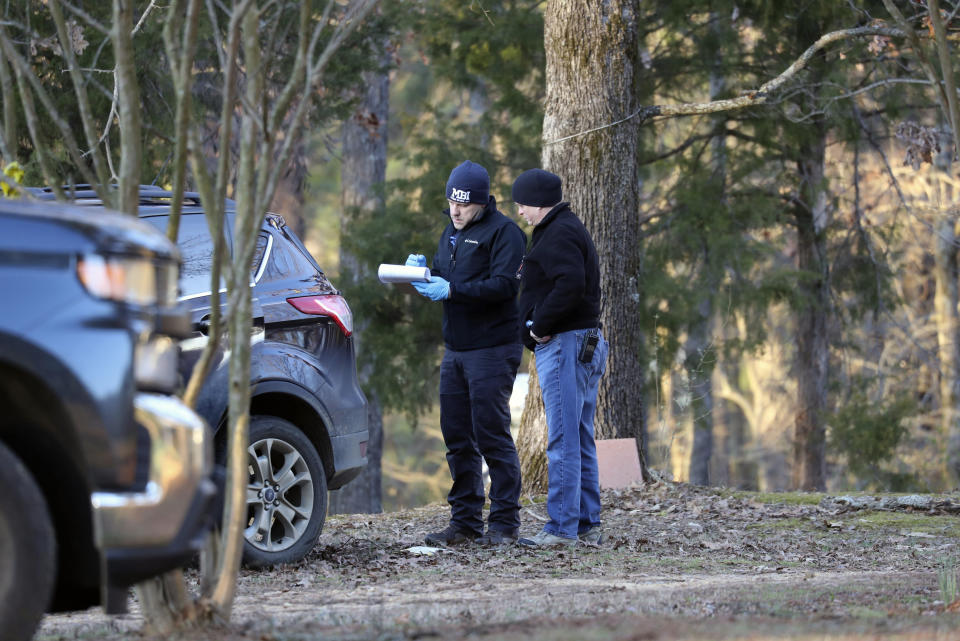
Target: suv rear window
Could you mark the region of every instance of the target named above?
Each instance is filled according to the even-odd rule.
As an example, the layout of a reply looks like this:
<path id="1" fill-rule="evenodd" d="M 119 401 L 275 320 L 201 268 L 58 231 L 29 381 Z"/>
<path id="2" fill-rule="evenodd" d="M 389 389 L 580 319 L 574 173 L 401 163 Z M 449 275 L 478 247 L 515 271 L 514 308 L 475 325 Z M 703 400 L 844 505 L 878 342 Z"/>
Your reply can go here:
<path id="1" fill-rule="evenodd" d="M 310 277 L 316 274 L 318 270 L 316 266 L 291 244 L 283 242 L 274 242 L 261 280 L 269 282 L 289 279 L 293 277 Z M 292 236 L 284 234 L 285 238 L 291 239 Z"/>

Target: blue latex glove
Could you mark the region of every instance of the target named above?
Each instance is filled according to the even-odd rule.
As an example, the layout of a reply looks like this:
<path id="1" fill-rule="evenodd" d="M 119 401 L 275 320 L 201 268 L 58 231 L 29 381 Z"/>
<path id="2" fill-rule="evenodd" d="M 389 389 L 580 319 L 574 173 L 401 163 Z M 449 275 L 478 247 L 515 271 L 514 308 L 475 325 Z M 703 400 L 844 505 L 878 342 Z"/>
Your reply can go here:
<path id="1" fill-rule="evenodd" d="M 422 295 L 434 301 L 438 301 L 448 299 L 450 295 L 450 285 L 448 281 L 438 276 L 431 276 L 430 282 L 416 282 L 412 283 L 415 289 Z"/>
<path id="2" fill-rule="evenodd" d="M 424 255 L 414 254 L 410 254 L 407 258 L 405 265 L 408 266 L 422 267 L 426 267 L 426 259 Z"/>

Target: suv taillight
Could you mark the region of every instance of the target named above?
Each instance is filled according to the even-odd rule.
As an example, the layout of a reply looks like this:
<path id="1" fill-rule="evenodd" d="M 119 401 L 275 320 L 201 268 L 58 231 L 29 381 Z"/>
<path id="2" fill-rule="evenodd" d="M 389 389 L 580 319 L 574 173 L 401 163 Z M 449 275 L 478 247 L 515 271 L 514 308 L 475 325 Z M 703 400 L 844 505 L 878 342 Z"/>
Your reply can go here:
<path id="1" fill-rule="evenodd" d="M 342 296 L 333 294 L 319 295 L 287 298 L 286 300 L 299 311 L 306 314 L 327 316 L 333 319 L 347 337 L 351 336 L 353 329 L 352 313 L 347 303 Z"/>

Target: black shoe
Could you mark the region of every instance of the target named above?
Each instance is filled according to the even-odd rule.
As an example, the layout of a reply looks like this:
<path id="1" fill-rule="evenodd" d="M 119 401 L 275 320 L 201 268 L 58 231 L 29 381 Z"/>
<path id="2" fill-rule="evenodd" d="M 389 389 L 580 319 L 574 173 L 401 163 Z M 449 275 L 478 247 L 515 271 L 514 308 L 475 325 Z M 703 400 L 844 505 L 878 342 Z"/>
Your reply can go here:
<path id="1" fill-rule="evenodd" d="M 510 531 L 506 531 L 488 528 L 485 534 L 476 539 L 477 544 L 483 546 L 491 547 L 503 545 L 511 545 L 516 543 L 519 534 L 517 530 Z"/>
<path id="2" fill-rule="evenodd" d="M 468 542 L 477 539 L 479 535 L 476 533 L 468 530 L 464 530 L 451 523 L 443 531 L 426 534 L 425 543 L 429 545 L 456 545 Z"/>

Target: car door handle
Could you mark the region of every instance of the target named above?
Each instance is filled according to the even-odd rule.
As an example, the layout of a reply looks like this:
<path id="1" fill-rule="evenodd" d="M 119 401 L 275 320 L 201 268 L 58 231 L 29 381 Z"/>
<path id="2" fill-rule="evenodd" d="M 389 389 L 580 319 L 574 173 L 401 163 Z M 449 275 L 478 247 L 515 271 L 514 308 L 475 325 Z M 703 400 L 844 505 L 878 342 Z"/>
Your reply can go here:
<path id="1" fill-rule="evenodd" d="M 204 335 L 209 335 L 210 329 L 210 315 L 208 314 L 203 316 L 200 320 L 194 323 L 194 329 Z"/>

